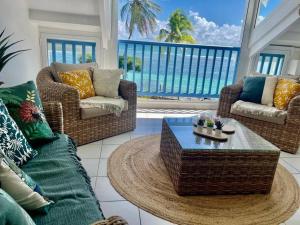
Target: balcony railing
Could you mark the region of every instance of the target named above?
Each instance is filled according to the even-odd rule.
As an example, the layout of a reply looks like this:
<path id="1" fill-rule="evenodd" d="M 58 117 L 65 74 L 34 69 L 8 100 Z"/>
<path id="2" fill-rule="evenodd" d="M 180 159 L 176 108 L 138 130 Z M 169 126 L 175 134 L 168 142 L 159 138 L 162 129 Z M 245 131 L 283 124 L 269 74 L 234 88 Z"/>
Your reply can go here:
<path id="1" fill-rule="evenodd" d="M 188 97 L 209 97 L 214 98 L 219 96 L 220 91 L 224 86 L 232 84 L 236 80 L 237 67 L 239 59 L 240 48 L 234 47 L 205 46 L 199 45 L 179 44 L 156 42 L 148 42 L 125 40 L 120 40 L 118 52 L 119 54 L 119 67 L 124 69 L 124 78 L 133 81 L 137 84 L 137 88 L 139 96 L 165 96 Z"/>

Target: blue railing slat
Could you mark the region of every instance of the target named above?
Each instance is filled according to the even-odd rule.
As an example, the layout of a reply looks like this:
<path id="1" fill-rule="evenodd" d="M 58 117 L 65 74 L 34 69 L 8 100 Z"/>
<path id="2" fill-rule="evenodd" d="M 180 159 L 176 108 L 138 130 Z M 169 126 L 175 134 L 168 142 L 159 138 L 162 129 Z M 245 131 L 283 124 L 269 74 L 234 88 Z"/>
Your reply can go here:
<path id="1" fill-rule="evenodd" d="M 206 49 L 206 53 L 205 62 L 204 71 L 202 83 L 201 94 L 202 96 L 204 93 L 205 82 L 206 76 L 207 68 L 209 53 L 209 49 Z"/>
<path id="2" fill-rule="evenodd" d="M 213 62 L 212 67 L 210 79 L 209 90 L 209 92 L 207 93 L 211 94 L 211 91 L 213 79 L 214 75 L 215 65 L 216 60 L 217 50 L 214 50 Z"/>
<path id="3" fill-rule="evenodd" d="M 161 61 L 160 63 L 161 55 L 161 46 L 159 46 L 158 57 L 157 71 L 156 84 L 156 93 L 159 93 L 159 88 L 158 90 L 159 86 L 159 79 L 160 67 Z"/>
<path id="4" fill-rule="evenodd" d="M 56 46 L 55 42 L 51 42 L 52 46 L 52 61 L 55 62 L 56 62 Z"/>
<path id="5" fill-rule="evenodd" d="M 273 58 L 273 56 L 270 56 L 270 59 L 267 71 L 267 74 L 269 74 L 271 69 Z"/>
<path id="6" fill-rule="evenodd" d="M 85 45 L 82 45 L 82 63 L 85 63 L 86 61 L 86 49 Z"/>
<path id="7" fill-rule="evenodd" d="M 179 92 L 177 93 L 181 94 L 182 86 L 182 82 L 184 69 L 185 57 L 186 47 L 184 47 L 183 50 L 182 60 L 181 69 L 180 77 L 179 88 Z"/>
<path id="8" fill-rule="evenodd" d="M 199 47 L 198 54 L 197 64 L 196 71 L 196 77 L 194 87 L 194 93 L 196 93 L 197 89 L 198 79 L 199 75 L 199 71 L 201 56 L 202 49 L 200 48 Z"/>
<path id="9" fill-rule="evenodd" d="M 219 90 L 225 85 L 230 84 L 235 80 L 237 65 L 239 58 L 240 48 L 234 47 L 208 46 L 197 45 L 155 42 L 149 42 L 125 40 L 119 40 L 119 46 L 125 45 L 124 60 L 124 68 L 127 72 L 128 45 L 133 47 L 133 55 L 130 51 L 130 56 L 132 56 L 133 67 L 130 71 L 131 76 L 128 76 L 124 79 L 129 79 L 139 84 L 138 95 L 145 96 L 167 96 L 190 97 L 209 97 L 213 98 L 219 96 Z M 137 59 L 141 60 L 141 76 L 137 77 L 136 65 Z M 225 74 L 225 83 L 221 82 L 223 70 Z M 180 57 L 181 65 L 177 67 L 177 63 L 178 57 Z M 227 66 L 225 63 L 227 52 L 229 52 Z M 146 64 L 148 68 L 147 63 L 149 63 L 149 70 L 144 68 Z M 235 65 L 233 65 L 233 53 L 235 57 Z M 171 66 L 173 66 L 172 71 L 170 75 L 169 72 Z M 119 47 L 119 51 L 123 51 L 124 48 Z M 202 55 L 204 50 L 206 50 L 205 55 Z M 141 50 L 136 46 L 142 46 Z M 149 73 L 146 79 L 146 72 Z M 186 60 L 190 60 L 188 64 Z M 148 90 L 144 87 L 148 86 Z M 163 49 L 166 50 L 166 55 Z M 195 69 L 193 65 L 197 66 Z M 204 69 L 201 68 L 203 64 Z M 154 68 L 151 67 L 155 64 Z M 198 50 L 198 53 L 194 53 Z"/>
<path id="10" fill-rule="evenodd" d="M 74 44 L 72 44 L 72 58 L 73 64 L 76 64 L 76 45 Z"/>
<path id="11" fill-rule="evenodd" d="M 62 43 L 62 57 L 63 63 L 66 63 L 66 44 L 64 43 Z"/>
<path id="12" fill-rule="evenodd" d="M 149 77 L 148 90 L 149 94 L 151 91 L 151 81 L 152 67 L 153 50 L 153 45 L 151 45 L 150 48 L 150 56 L 149 71 Z"/>
<path id="13" fill-rule="evenodd" d="M 261 64 L 259 72 L 262 73 L 264 65 L 265 59 L 266 56 L 264 55 L 263 54 Z"/>
<path id="14" fill-rule="evenodd" d="M 189 93 L 190 80 L 191 76 L 192 64 L 193 58 L 194 48 L 191 48 L 190 62 L 189 67 L 188 79 L 187 86 L 187 93 Z"/>
<path id="15" fill-rule="evenodd" d="M 226 87 L 228 83 L 228 79 L 230 70 L 232 55 L 232 51 L 230 51 L 228 59 L 227 69 L 226 74 L 225 83 L 225 85 Z"/>
<path id="16" fill-rule="evenodd" d="M 166 55 L 166 59 L 165 74 L 164 81 L 163 92 L 166 93 L 167 77 L 168 73 L 169 59 L 171 52 L 170 53 L 170 48 L 168 45 Z"/>
<path id="17" fill-rule="evenodd" d="M 145 45 L 143 45 L 142 48 L 142 57 L 141 72 L 141 79 L 140 86 L 140 90 L 143 91 L 144 76 L 144 59 Z"/>
<path id="18" fill-rule="evenodd" d="M 175 79 L 176 70 L 177 56 L 177 47 L 175 47 L 174 59 L 174 63 L 173 67 L 174 65 L 173 69 L 172 80 L 171 92 L 173 95 L 174 91 L 174 87 Z"/>
<path id="19" fill-rule="evenodd" d="M 128 49 L 128 45 L 129 44 L 125 43 L 124 56 L 124 70 L 125 80 L 127 77 L 127 70 L 128 72 L 127 67 L 127 59 Z"/>
<path id="20" fill-rule="evenodd" d="M 136 44 L 133 44 L 133 80 L 135 83 L 135 72 L 136 68 L 135 70 L 136 66 Z"/>
<path id="21" fill-rule="evenodd" d="M 218 77 L 217 82 L 216 92 L 219 93 L 219 89 L 221 77 L 223 68 L 223 64 L 224 60 L 225 50 L 222 50 L 222 54 L 221 59 L 220 68 Z"/>

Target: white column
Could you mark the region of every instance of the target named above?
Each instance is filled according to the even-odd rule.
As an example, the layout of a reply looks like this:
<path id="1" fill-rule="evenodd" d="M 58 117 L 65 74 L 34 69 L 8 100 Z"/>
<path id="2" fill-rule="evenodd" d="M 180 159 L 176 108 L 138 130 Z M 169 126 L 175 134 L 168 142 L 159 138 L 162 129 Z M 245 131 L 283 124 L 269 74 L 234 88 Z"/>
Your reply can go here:
<path id="1" fill-rule="evenodd" d="M 255 57 L 251 59 L 250 55 L 249 46 L 250 38 L 256 22 L 256 15 L 258 12 L 259 4 L 259 0 L 247 0 L 246 7 L 246 15 L 244 19 L 244 24 L 242 38 L 240 54 L 240 62 L 238 66 L 237 79 L 238 80 L 242 79 L 242 78 L 250 73 L 250 70 L 252 73 L 253 68 L 253 64 L 255 60 Z"/>
<path id="2" fill-rule="evenodd" d="M 101 39 L 100 56 L 101 56 L 100 63 L 100 68 L 113 69 L 118 68 L 117 50 L 118 44 L 118 0 L 99 0 L 99 12 L 101 36 L 100 39 Z"/>

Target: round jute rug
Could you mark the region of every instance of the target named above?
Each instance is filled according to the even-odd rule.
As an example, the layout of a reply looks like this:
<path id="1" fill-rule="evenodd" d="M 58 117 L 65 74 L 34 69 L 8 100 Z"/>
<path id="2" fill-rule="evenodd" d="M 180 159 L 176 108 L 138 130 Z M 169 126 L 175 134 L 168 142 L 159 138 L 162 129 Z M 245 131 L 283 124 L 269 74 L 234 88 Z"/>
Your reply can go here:
<path id="1" fill-rule="evenodd" d="M 159 153 L 160 141 L 160 136 L 149 136 L 130 141 L 120 146 L 111 156 L 108 163 L 108 175 L 112 184 L 115 188 L 123 197 L 137 206 L 157 216 L 174 223 L 188 225 L 254 225 L 268 225 L 279 224 L 285 221 L 292 216 L 299 207 L 299 187 L 296 181 L 290 173 L 280 165 L 278 166 L 275 177 L 271 193 L 268 195 L 242 195 L 220 196 L 193 196 L 183 197 L 176 194 L 166 169 Z"/>

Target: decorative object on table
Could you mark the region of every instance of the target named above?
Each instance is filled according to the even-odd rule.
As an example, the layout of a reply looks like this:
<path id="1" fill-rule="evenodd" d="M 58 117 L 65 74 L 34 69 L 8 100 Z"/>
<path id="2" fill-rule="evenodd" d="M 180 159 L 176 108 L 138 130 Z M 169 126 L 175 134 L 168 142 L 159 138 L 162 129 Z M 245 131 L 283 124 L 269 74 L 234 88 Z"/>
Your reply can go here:
<path id="1" fill-rule="evenodd" d="M 228 140 L 228 136 L 225 134 L 221 132 L 220 134 L 217 134 L 217 131 L 212 128 L 211 129 L 210 131 L 208 127 L 205 127 L 201 129 L 200 129 L 197 127 L 193 127 L 193 132 L 196 134 L 206 138 L 205 141 L 210 141 L 209 139 L 220 141 L 226 141 Z"/>
<path id="2" fill-rule="evenodd" d="M 3 151 L 5 155 L 15 162 L 17 166 L 21 166 L 27 162 L 38 154 L 36 150 L 32 149 L 21 131 L 15 122 L 10 115 L 5 105 L 1 99 L 0 100 L 0 151 Z"/>
<path id="3" fill-rule="evenodd" d="M 238 225 L 261 224 L 280 224 L 292 216 L 299 208 L 299 189 L 296 179 L 284 167 L 279 164 L 276 170 L 272 190 L 269 195 L 254 194 L 238 195 L 215 195 L 209 196 L 199 195 L 186 197 L 177 195 L 164 162 L 161 158 L 160 147 L 161 140 L 167 144 L 177 144 L 167 136 L 156 135 L 134 139 L 120 146 L 117 150 L 113 152 L 108 161 L 108 176 L 113 187 L 127 200 L 139 207 L 157 216 L 176 224 L 195 225 L 205 224 L 210 225 L 223 224 Z M 269 162 L 266 164 L 260 157 L 250 157 L 248 163 L 243 164 L 247 154 L 255 154 L 255 151 L 245 153 L 245 157 L 241 157 L 242 151 L 236 151 L 238 156 L 232 153 L 226 154 L 226 150 L 219 154 L 217 150 L 201 151 L 179 151 L 173 147 L 168 150 L 173 153 L 168 154 L 170 164 L 176 168 L 182 168 L 177 165 L 183 165 L 187 170 L 180 170 L 187 179 L 178 179 L 178 184 L 187 185 L 183 189 L 205 187 L 206 182 L 195 182 L 198 186 L 192 183 L 195 177 L 190 173 L 200 176 L 213 176 L 224 184 L 219 190 L 227 186 L 228 188 L 237 187 L 244 189 L 250 188 L 252 180 L 248 180 L 244 177 L 254 173 L 263 174 L 270 164 L 270 157 L 266 155 L 262 156 Z M 233 181 L 233 185 L 226 185 L 228 180 L 219 174 L 224 169 L 233 173 L 222 173 Z M 249 170 L 249 173 L 239 172 L 250 164 L 253 166 L 253 170 Z M 259 176 L 256 181 L 261 182 L 262 188 L 265 184 L 265 180 Z M 256 161 L 266 168 L 258 170 Z M 213 174 L 207 166 L 211 164 L 211 168 L 217 167 Z M 184 157 L 171 157 L 177 153 Z M 251 146 L 262 145 L 260 141 Z M 177 177 L 174 171 L 170 177 Z M 257 135 L 254 141 L 262 138 Z M 229 165 L 222 168 L 223 162 Z M 207 155 L 210 160 L 205 162 Z M 239 173 L 238 177 L 231 174 Z M 258 156 L 263 152 L 257 151 Z M 188 139 L 188 146 L 192 139 Z M 191 129 L 189 124 L 186 130 Z M 219 188 L 218 184 L 212 187 Z M 195 139 L 191 133 L 190 138 Z M 196 163 L 202 159 L 202 163 Z M 250 184 L 246 185 L 240 181 Z M 245 142 L 252 142 L 252 139 Z M 240 128 L 237 132 L 242 132 Z"/>
<path id="4" fill-rule="evenodd" d="M 30 144 L 38 144 L 42 142 L 49 142 L 57 138 L 55 134 L 52 131 L 48 123 L 45 118 L 42 105 L 39 94 L 33 81 L 29 81 L 29 82 L 19 85 L 13 87 L 3 88 L 0 89 L 0 97 L 3 101 L 7 108 L 11 116 L 17 124 L 20 129 Z"/>
<path id="5" fill-rule="evenodd" d="M 215 119 L 215 128 L 216 126 L 215 132 L 216 136 L 221 136 L 222 132 L 222 129 L 224 125 L 222 121 L 221 121 L 219 117 L 218 117 L 216 118 Z"/>
<path id="6" fill-rule="evenodd" d="M 11 43 L 9 43 L 11 38 L 13 34 L 12 34 L 5 36 L 4 37 L 5 30 L 4 28 L 0 34 L 0 72 L 1 72 L 7 63 L 15 57 L 23 52 L 30 50 L 31 49 L 23 49 L 9 52 L 8 54 L 7 51 L 17 44 L 23 41 L 23 40 L 16 41 Z M 0 85 L 4 83 L 2 82 L 0 82 Z"/>
<path id="7" fill-rule="evenodd" d="M 212 134 L 212 133 L 214 126 L 214 121 L 213 120 L 209 118 L 209 119 L 206 120 L 206 124 L 207 128 L 206 127 L 207 131 L 207 134 Z"/>
<path id="8" fill-rule="evenodd" d="M 198 120 L 197 123 L 197 129 L 200 131 L 202 131 L 205 124 L 205 117 L 202 115 L 201 115 Z"/>

